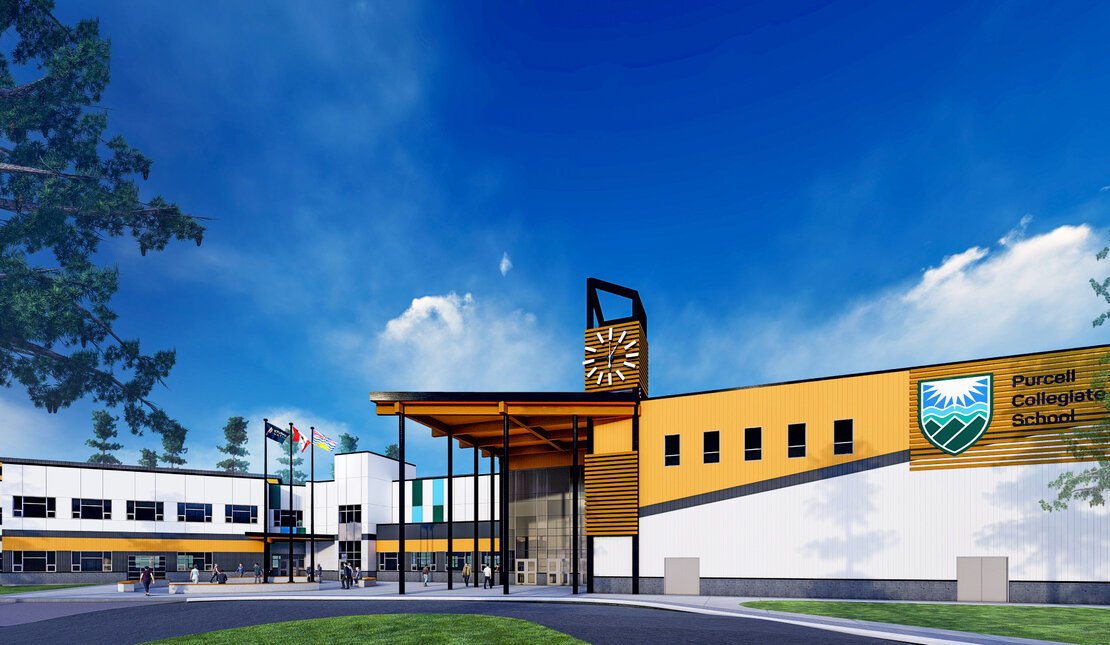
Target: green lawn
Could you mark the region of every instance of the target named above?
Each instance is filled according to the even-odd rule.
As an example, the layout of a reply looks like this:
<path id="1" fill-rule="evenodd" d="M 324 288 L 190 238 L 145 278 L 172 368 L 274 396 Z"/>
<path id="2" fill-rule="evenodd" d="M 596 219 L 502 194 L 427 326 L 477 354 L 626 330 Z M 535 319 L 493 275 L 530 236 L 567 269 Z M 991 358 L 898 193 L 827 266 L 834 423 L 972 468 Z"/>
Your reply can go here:
<path id="1" fill-rule="evenodd" d="M 76 587 L 93 586 L 89 584 L 63 584 L 59 585 L 22 585 L 0 586 L 0 595 L 7 594 L 21 593 L 38 591 L 56 589 L 60 589 Z"/>
<path id="2" fill-rule="evenodd" d="M 327 643 L 331 645 L 364 644 L 368 642 L 387 642 L 392 645 L 494 643 L 530 645 L 535 644 L 579 644 L 584 642 L 561 633 L 524 620 L 491 616 L 448 614 L 414 614 L 350 616 L 293 621 L 223 630 L 151 642 L 166 645 L 202 644 L 207 645 L 268 645 L 312 643 Z"/>
<path id="3" fill-rule="evenodd" d="M 1005 605 L 987 605 L 802 601 L 753 601 L 740 604 L 750 608 L 918 626 L 969 632 L 1093 645 L 1110 643 L 1110 609 L 1054 607 L 1032 607 Z"/>

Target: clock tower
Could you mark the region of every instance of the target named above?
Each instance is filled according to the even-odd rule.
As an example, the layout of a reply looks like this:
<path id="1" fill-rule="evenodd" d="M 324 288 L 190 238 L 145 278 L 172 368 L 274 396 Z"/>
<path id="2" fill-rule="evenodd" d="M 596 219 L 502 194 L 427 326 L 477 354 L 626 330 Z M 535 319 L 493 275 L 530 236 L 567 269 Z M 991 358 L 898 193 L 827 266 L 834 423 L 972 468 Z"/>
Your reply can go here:
<path id="1" fill-rule="evenodd" d="M 594 278 L 587 278 L 586 329 L 584 335 L 584 357 L 583 364 L 585 391 L 639 391 L 641 397 L 646 397 L 648 392 L 648 366 L 647 317 L 637 291 Z M 598 295 L 599 291 L 628 299 L 631 303 L 631 316 L 608 319 L 604 316 Z"/>

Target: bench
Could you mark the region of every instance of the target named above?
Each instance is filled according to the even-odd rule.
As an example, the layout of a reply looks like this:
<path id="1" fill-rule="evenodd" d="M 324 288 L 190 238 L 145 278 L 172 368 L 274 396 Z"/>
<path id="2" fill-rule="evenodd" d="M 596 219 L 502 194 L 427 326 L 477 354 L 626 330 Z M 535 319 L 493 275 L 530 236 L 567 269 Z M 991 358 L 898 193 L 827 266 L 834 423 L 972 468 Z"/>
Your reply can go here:
<path id="1" fill-rule="evenodd" d="M 376 584 L 376 576 L 367 576 L 359 579 L 357 581 L 358 586 L 363 588 L 377 585 Z"/>
<path id="2" fill-rule="evenodd" d="M 169 583 L 169 594 L 248 594 L 265 593 L 281 591 L 312 591 L 319 590 L 320 582 L 298 582 L 290 583 L 286 582 L 280 583 L 273 582 L 269 583 L 233 584 L 203 583 Z"/>
<path id="3" fill-rule="evenodd" d="M 141 582 L 137 581 L 117 581 L 117 592 L 134 592 L 142 590 L 144 588 Z M 158 583 L 166 584 L 166 579 L 156 579 L 151 583 L 151 587 L 163 586 Z"/>

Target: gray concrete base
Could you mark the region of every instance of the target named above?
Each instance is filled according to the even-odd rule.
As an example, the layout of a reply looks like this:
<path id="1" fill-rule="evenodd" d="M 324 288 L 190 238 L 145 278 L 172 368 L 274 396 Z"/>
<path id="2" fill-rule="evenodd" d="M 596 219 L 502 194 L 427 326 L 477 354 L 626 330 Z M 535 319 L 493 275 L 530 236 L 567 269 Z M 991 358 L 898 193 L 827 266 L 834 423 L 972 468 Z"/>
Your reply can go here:
<path id="1" fill-rule="evenodd" d="M 830 598 L 834 599 L 935 601 L 956 602 L 956 580 L 865 580 L 843 579 L 752 579 L 702 578 L 700 582 L 701 596 L 765 597 L 782 598 Z M 1010 603 L 1083 604 L 1110 604 L 1110 583 L 1094 582 L 1018 582 L 1010 581 Z M 594 588 L 596 593 L 630 594 L 632 590 L 631 577 L 595 577 Z M 641 577 L 640 582 L 640 594 L 664 594 L 663 579 Z"/>

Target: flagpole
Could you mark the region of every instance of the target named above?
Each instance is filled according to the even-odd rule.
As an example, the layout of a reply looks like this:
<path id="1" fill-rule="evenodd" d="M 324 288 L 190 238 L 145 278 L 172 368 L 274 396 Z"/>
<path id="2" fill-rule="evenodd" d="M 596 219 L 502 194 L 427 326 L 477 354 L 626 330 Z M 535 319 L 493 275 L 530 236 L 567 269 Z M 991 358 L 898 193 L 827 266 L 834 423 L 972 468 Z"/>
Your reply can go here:
<path id="1" fill-rule="evenodd" d="M 310 579 L 315 580 L 315 573 L 316 567 L 315 556 L 314 533 L 314 525 L 315 505 L 314 501 L 315 487 L 314 464 L 315 442 L 315 431 L 314 427 L 310 427 L 311 457 L 311 476 L 312 486 L 310 496 L 311 513 L 310 518 L 310 537 L 309 537 L 311 553 L 311 568 Z"/>
<path id="2" fill-rule="evenodd" d="M 270 564 L 268 527 L 269 521 L 269 495 L 268 472 L 268 439 L 266 435 L 268 427 L 268 419 L 264 418 L 263 428 L 264 432 L 263 442 L 264 448 L 264 475 L 263 479 L 264 493 L 264 507 L 262 515 L 264 547 L 263 552 L 263 582 L 268 584 L 268 576 Z"/>
<path id="3" fill-rule="evenodd" d="M 296 527 L 295 516 L 293 508 L 293 460 L 294 424 L 290 422 L 289 454 L 290 464 L 289 497 L 289 514 L 288 521 L 291 526 L 288 527 L 289 531 L 289 561 L 288 565 L 289 571 L 289 583 L 294 583 L 293 556 L 293 531 Z"/>

